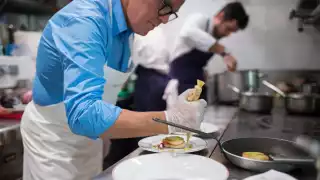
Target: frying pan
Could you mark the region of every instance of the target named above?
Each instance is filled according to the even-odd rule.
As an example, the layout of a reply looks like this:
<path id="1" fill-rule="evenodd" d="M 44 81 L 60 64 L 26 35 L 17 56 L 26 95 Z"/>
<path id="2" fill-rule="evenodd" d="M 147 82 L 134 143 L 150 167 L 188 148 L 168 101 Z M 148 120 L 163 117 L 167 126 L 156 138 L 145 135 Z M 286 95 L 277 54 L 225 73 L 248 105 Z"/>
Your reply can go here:
<path id="1" fill-rule="evenodd" d="M 308 153 L 301 149 L 293 142 L 285 140 L 273 138 L 239 138 L 228 140 L 222 143 L 219 141 L 217 133 L 207 133 L 184 126 L 155 118 L 153 118 L 154 121 L 172 126 L 188 131 L 196 133 L 198 137 L 206 139 L 210 138 L 216 140 L 220 148 L 221 152 L 225 157 L 229 161 L 233 164 L 237 166 L 251 171 L 260 172 L 265 172 L 272 169 L 275 170 L 285 172 L 289 171 L 299 166 L 304 165 L 314 165 L 315 161 Z M 242 157 L 242 152 L 262 152 L 271 157 L 271 161 L 267 161 L 255 160 L 251 159 Z"/>

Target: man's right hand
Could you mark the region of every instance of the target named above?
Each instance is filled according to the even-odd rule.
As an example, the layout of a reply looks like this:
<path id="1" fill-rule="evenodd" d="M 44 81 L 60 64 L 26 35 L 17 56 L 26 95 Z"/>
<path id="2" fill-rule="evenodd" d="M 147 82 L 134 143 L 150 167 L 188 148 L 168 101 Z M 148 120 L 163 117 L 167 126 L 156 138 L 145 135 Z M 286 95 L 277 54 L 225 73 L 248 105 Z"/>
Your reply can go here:
<path id="1" fill-rule="evenodd" d="M 237 62 L 235 58 L 231 55 L 228 55 L 224 56 L 224 63 L 226 64 L 228 71 L 234 72 L 237 68 Z"/>
<path id="2" fill-rule="evenodd" d="M 166 120 L 171 122 L 199 130 L 201 122 L 203 121 L 205 109 L 207 105 L 207 103 L 205 100 L 201 99 L 197 101 L 192 102 L 188 102 L 186 99 L 192 89 L 188 89 L 183 93 L 179 96 L 178 100 L 174 106 L 166 111 L 165 112 L 166 116 Z M 181 129 L 170 126 L 167 128 L 169 129 L 169 133 L 178 132 L 184 132 Z"/>

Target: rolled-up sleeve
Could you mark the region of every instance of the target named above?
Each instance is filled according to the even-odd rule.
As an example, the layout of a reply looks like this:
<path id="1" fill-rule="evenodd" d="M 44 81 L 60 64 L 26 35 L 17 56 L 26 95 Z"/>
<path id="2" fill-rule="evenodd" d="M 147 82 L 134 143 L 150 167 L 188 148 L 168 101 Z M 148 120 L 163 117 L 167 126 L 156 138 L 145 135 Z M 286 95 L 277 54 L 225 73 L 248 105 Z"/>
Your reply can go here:
<path id="1" fill-rule="evenodd" d="M 105 82 L 103 69 L 106 62 L 106 45 L 109 39 L 106 39 L 107 27 L 106 23 L 103 19 L 87 17 L 89 18 L 77 18 L 69 20 L 67 24 L 61 28 L 54 28 L 52 32 L 57 49 L 62 59 L 64 72 L 64 102 L 69 126 L 72 132 L 76 134 L 88 137 L 92 139 L 97 139 L 101 134 L 107 130 L 114 124 L 121 112 L 121 108 L 103 101 L 102 98 Z"/>
<path id="2" fill-rule="evenodd" d="M 181 34 L 180 35 L 182 39 L 184 39 L 187 44 L 192 47 L 202 51 L 207 52 L 211 47 L 213 45 L 216 43 L 216 39 L 210 34 L 207 31 L 208 26 L 210 25 L 209 20 L 207 17 L 201 14 L 195 14 L 190 17 L 189 17 L 184 25 L 181 30 Z"/>

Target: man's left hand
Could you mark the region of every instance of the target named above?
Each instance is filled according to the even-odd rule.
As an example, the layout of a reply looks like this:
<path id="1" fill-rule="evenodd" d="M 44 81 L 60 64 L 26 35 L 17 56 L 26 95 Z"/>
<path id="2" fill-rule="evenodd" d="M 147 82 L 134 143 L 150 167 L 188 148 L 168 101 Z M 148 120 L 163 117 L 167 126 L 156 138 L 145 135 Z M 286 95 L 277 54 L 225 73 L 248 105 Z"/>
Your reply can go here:
<path id="1" fill-rule="evenodd" d="M 235 58 L 231 55 L 228 55 L 224 56 L 224 63 L 226 64 L 228 71 L 234 72 L 237 68 L 237 62 Z"/>

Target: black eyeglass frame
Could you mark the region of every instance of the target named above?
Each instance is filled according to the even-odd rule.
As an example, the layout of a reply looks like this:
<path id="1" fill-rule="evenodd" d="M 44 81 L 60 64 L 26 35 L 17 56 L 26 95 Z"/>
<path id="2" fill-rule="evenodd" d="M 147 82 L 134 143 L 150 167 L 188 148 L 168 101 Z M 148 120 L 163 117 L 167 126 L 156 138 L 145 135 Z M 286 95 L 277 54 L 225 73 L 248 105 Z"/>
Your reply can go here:
<path id="1" fill-rule="evenodd" d="M 172 4 L 171 6 L 170 0 L 162 0 L 162 6 L 158 11 L 158 15 L 161 16 L 167 16 L 174 15 L 174 18 L 169 21 L 171 21 L 178 18 L 178 17 L 177 13 L 173 11 Z"/>

